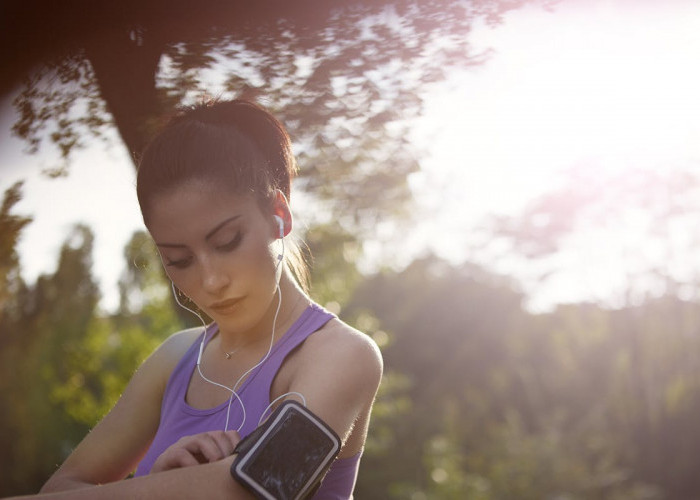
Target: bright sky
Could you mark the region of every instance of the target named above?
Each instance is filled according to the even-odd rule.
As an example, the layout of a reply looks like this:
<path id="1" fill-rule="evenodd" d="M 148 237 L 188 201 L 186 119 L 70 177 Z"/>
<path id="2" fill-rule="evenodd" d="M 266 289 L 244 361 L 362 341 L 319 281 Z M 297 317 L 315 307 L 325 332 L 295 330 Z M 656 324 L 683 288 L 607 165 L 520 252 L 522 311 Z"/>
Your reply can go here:
<path id="1" fill-rule="evenodd" d="M 625 169 L 640 168 L 659 170 L 688 166 L 700 174 L 700 69 L 700 2 L 677 0 L 564 0 L 551 14 L 532 7 L 512 12 L 500 28 L 476 30 L 472 38 L 478 47 L 492 47 L 496 52 L 485 66 L 456 77 L 432 99 L 418 135 L 430 137 L 430 157 L 416 183 L 429 216 L 421 230 L 411 232 L 416 246 L 425 245 L 456 261 L 463 260 L 472 236 L 472 227 L 488 212 L 516 214 L 537 195 L 563 182 L 562 172 L 581 165 L 604 176 L 620 175 Z M 620 224 L 575 235 L 569 243 L 570 251 L 558 257 L 557 267 L 564 270 L 536 289 L 530 306 L 537 311 L 557 302 L 617 298 L 628 288 L 629 276 L 665 258 L 646 238 L 644 224 Z M 524 278 L 541 269 L 516 262 L 490 262 L 500 269 Z M 700 261 L 687 245 L 676 257 L 700 269 Z"/>
<path id="2" fill-rule="evenodd" d="M 416 127 L 415 142 L 425 150 L 424 172 L 412 179 L 426 222 L 406 232 L 406 248 L 412 250 L 429 247 L 457 262 L 470 255 L 470 229 L 489 213 L 515 213 L 538 195 L 560 182 L 562 172 L 576 165 L 591 164 L 607 173 L 630 167 L 663 168 L 700 161 L 700 77 L 700 2 L 689 0 L 565 0 L 551 13 L 531 6 L 514 12 L 496 29 L 482 27 L 469 35 L 476 47 L 495 49 L 487 64 L 455 76 L 428 99 L 427 114 Z M 73 222 L 84 221 L 96 231 L 95 271 L 102 283 L 105 307 L 112 308 L 117 300 L 115 283 L 123 268 L 122 248 L 134 229 L 142 227 L 133 188 L 134 171 L 118 141 L 107 151 L 101 146 L 76 155 L 69 179 L 48 180 L 35 174 L 41 169 L 39 158 L 16 153 L 18 143 L 7 137 L 10 124 L 5 113 L 0 124 L 4 149 L 0 158 L 0 190 L 29 173 L 17 212 L 33 214 L 35 219 L 19 245 L 25 278 L 32 280 L 55 266 L 58 249 Z M 596 244 L 609 233 L 577 237 L 578 253 L 560 257 L 566 271 L 534 293 L 532 307 L 539 310 L 553 303 L 605 297 L 612 290 L 626 286 L 619 264 L 621 246 Z M 621 238 L 621 245 L 645 245 L 637 232 Z M 515 263 L 497 262 L 501 270 L 527 276 Z"/>

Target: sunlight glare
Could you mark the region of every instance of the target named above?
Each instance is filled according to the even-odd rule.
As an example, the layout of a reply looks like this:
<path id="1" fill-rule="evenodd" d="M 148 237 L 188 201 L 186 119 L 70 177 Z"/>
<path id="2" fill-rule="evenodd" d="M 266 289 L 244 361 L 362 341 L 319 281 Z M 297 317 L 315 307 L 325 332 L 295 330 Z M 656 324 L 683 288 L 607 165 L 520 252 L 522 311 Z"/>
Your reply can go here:
<path id="1" fill-rule="evenodd" d="M 637 168 L 667 169 L 700 157 L 700 101 L 696 89 L 700 87 L 700 73 L 694 68 L 700 57 L 700 5 L 687 2 L 650 3 L 652 2 L 599 1 L 587 3 L 562 1 L 551 13 L 531 7 L 509 14 L 502 26 L 492 29 L 484 27 L 472 32 L 478 47 L 494 47 L 495 53 L 484 66 L 464 71 L 429 97 L 425 117 L 419 125 L 415 137 L 427 147 L 423 174 L 415 185 L 416 197 L 428 212 L 442 214 L 429 220 L 430 229 L 413 236 L 446 257 L 463 261 L 473 227 L 488 214 L 516 214 L 542 194 L 559 185 L 571 168 L 602 168 L 602 174 Z M 622 288 L 627 277 L 611 271 L 624 257 L 617 249 L 634 247 L 640 249 L 639 258 L 645 262 L 658 259 L 653 242 L 642 239 L 628 222 L 606 230 L 607 248 L 590 248 L 575 244 L 587 259 L 568 256 L 570 269 L 586 277 L 573 287 L 570 275 L 568 292 L 561 288 L 559 293 L 573 298 L 576 293 Z M 601 263 L 600 272 L 591 273 L 583 261 Z"/>

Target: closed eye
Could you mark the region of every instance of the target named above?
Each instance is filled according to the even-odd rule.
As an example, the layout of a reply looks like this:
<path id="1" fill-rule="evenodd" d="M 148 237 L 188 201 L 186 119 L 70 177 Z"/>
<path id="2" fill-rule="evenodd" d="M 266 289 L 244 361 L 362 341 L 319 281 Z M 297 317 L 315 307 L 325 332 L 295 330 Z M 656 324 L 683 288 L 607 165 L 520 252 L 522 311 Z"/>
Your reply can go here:
<path id="1" fill-rule="evenodd" d="M 226 251 L 232 251 L 238 247 L 242 239 L 242 233 L 239 231 L 230 241 L 224 244 L 217 247 L 219 250 Z"/>
<path id="2" fill-rule="evenodd" d="M 192 259 L 191 257 L 187 257 L 187 258 L 176 260 L 168 260 L 166 263 L 167 266 L 178 268 L 183 268 L 187 267 L 190 263 Z"/>

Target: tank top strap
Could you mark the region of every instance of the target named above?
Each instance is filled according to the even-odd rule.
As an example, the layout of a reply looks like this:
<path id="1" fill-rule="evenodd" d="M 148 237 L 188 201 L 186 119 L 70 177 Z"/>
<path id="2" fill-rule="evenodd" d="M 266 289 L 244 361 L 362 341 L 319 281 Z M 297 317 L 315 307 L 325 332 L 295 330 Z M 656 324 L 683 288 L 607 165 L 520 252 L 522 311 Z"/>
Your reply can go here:
<path id="1" fill-rule="evenodd" d="M 313 302 L 304 311 L 290 328 L 274 346 L 267 360 L 261 365 L 260 369 L 256 375 L 260 377 L 266 378 L 270 377 L 271 382 L 289 353 L 306 340 L 306 338 L 318 330 L 335 316 Z"/>
<path id="2" fill-rule="evenodd" d="M 278 342 L 276 342 L 268 358 L 246 380 L 238 392 L 245 403 L 246 410 L 250 412 L 251 420 L 246 419 L 246 424 L 240 434 L 244 436 L 255 428 L 260 418 L 270 405 L 270 392 L 272 383 L 282 364 L 289 354 L 312 334 L 336 316 L 317 305 L 312 303 L 300 316 Z M 253 427 L 248 426 L 254 422 Z"/>
<path id="3" fill-rule="evenodd" d="M 161 421 L 168 412 L 172 411 L 184 404 L 185 396 L 193 370 L 196 365 L 200 346 L 202 342 L 208 343 L 218 329 L 218 325 L 214 322 L 205 327 L 181 358 L 171 373 L 166 386 L 162 402 Z"/>

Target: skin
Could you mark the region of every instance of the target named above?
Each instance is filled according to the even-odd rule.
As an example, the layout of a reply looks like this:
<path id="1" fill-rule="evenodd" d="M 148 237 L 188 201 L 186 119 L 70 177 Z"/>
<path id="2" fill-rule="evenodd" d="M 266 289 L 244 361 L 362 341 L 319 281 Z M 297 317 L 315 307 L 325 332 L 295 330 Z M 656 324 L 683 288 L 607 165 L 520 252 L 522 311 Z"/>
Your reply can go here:
<path id="1" fill-rule="evenodd" d="M 276 342 L 311 302 L 284 267 L 277 268 L 277 256 L 280 252 L 279 229 L 272 215 L 283 218 L 285 235 L 291 231 L 292 219 L 286 199 L 279 192 L 268 212 L 252 197 L 233 194 L 213 185 L 191 182 L 153 198 L 144 220 L 159 249 L 167 274 L 176 286 L 219 324 L 219 332 L 205 347 L 201 366 L 209 379 L 229 386 L 262 358 L 270 346 L 272 328 L 279 299 L 276 283 L 278 274 L 282 300 L 275 327 Z M 239 438 L 236 431 L 203 433 L 181 439 L 160 455 L 150 475 L 121 482 L 135 467 L 147 449 L 158 427 L 161 399 L 170 373 L 202 329 L 196 328 L 173 334 L 142 364 L 109 414 L 92 430 L 44 486 L 40 498 L 219 498 L 251 498 L 227 473 L 233 458 L 231 453 Z M 370 338 L 334 318 L 312 335 L 286 359 L 272 384 L 270 400 L 291 391 L 303 393 L 309 408 L 333 428 L 343 441 L 339 458 L 355 456 L 364 447 L 371 408 L 381 378 L 382 364 L 380 353 Z M 193 375 L 185 399 L 194 408 L 210 408 L 227 401 L 230 393 Z M 232 360 L 227 360 L 223 353 L 233 351 Z M 219 308 L 221 301 L 236 302 Z"/>

